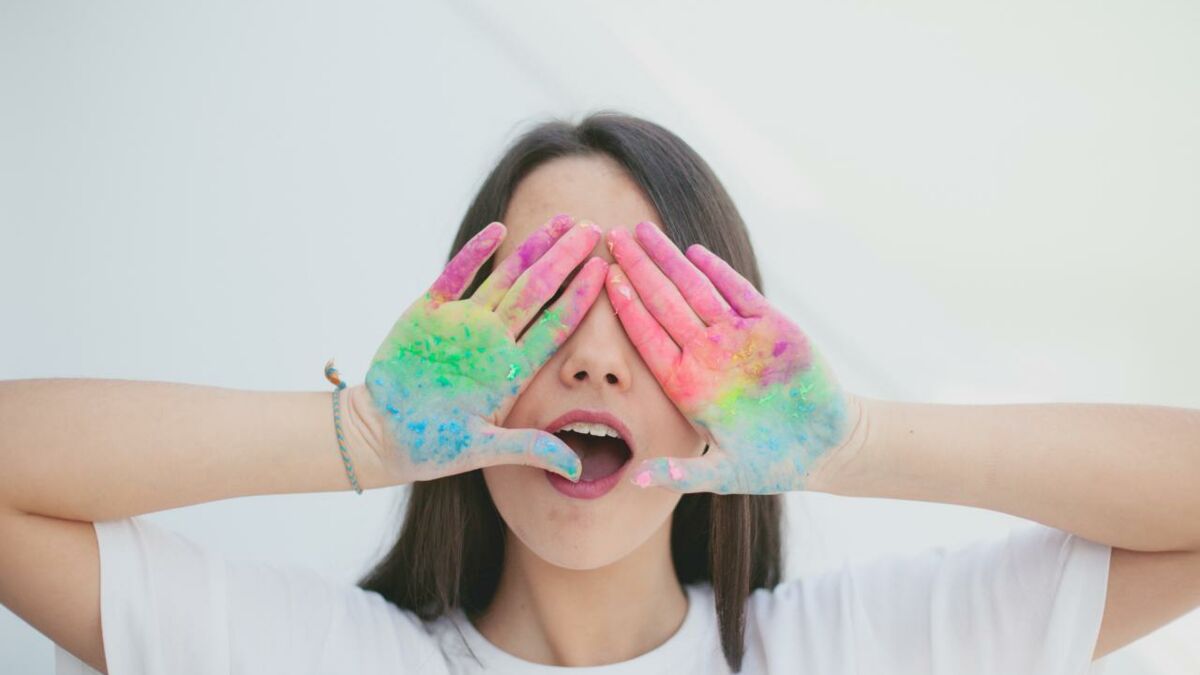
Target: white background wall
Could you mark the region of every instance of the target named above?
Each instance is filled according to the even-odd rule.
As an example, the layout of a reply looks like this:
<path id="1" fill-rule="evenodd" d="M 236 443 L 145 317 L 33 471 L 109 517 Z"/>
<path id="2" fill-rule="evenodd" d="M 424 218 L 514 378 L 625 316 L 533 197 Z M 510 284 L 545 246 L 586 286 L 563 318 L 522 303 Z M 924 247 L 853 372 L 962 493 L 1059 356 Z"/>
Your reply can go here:
<path id="1" fill-rule="evenodd" d="M 321 366 L 333 354 L 347 377 L 358 378 L 393 319 L 437 272 L 467 200 L 505 144 L 532 121 L 609 107 L 644 115 L 681 134 L 709 160 L 743 209 L 765 268 L 769 293 L 822 344 L 850 389 L 869 396 L 945 402 L 1112 401 L 1199 407 L 1200 190 L 1200 4 L 1159 1 L 1119 4 L 1018 2 L 600 3 L 296 3 L 20 2 L 0 1 L 0 378 L 75 376 L 165 380 L 272 390 L 325 389 Z M 394 534 L 393 491 L 230 500 L 151 516 L 231 556 L 299 563 L 352 582 Z M 792 576 L 849 559 L 997 536 L 1024 520 L 948 505 L 793 494 Z M 1200 672 L 1200 615 L 1195 613 L 1109 658 L 1108 674 Z M 0 608 L 0 673 L 51 673 L 52 644 Z"/>

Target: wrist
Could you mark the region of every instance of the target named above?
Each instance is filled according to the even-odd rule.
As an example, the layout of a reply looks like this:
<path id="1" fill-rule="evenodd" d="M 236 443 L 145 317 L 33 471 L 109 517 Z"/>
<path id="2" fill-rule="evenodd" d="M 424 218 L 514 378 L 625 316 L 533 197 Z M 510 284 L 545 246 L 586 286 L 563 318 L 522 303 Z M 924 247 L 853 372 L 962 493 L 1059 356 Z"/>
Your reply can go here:
<path id="1" fill-rule="evenodd" d="M 388 447 L 385 441 L 383 422 L 376 411 L 370 393 L 364 385 L 349 386 L 341 392 L 342 411 L 342 428 L 347 448 L 352 458 L 360 484 L 364 488 L 394 485 L 398 482 L 390 477 L 385 468 L 385 453 Z"/>
<path id="2" fill-rule="evenodd" d="M 844 495 L 851 495 L 855 476 L 862 466 L 862 459 L 871 438 L 871 401 L 846 392 L 844 432 L 842 440 L 827 452 L 810 473 L 805 490 Z"/>

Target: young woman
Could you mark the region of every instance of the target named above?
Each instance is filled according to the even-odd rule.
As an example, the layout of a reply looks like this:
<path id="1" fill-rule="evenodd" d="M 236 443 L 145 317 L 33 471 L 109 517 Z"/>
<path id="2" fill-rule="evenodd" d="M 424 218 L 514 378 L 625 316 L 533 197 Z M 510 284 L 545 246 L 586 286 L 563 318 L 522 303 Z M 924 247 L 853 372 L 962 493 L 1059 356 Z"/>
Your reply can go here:
<path id="1" fill-rule="evenodd" d="M 1091 662 L 1200 604 L 1200 412 L 1175 408 L 1107 405 L 929 405 L 875 400 L 845 392 L 816 346 L 763 296 L 748 232 L 718 179 L 684 141 L 648 121 L 600 113 L 576 125 L 549 122 L 524 135 L 504 155 L 465 214 L 444 273 L 398 318 L 360 384 L 334 393 L 253 392 L 165 383 L 82 380 L 11 381 L 0 390 L 0 601 L 59 645 L 59 672 L 158 673 L 728 673 L 1083 673 Z M 412 483 L 407 514 L 396 546 L 358 587 L 336 585 L 303 569 L 227 560 L 136 515 L 235 496 L 382 487 Z M 780 583 L 780 493 L 793 490 L 946 502 L 999 510 L 1037 521 L 1001 540 L 876 561 Z"/>

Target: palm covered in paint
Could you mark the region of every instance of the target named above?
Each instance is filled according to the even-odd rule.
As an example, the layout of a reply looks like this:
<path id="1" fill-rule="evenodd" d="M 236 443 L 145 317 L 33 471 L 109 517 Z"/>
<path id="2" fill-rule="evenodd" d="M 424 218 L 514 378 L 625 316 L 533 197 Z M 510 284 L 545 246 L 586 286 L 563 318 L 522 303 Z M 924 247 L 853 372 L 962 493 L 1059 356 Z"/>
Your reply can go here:
<path id="1" fill-rule="evenodd" d="M 773 493 L 804 488 L 809 471 L 843 442 L 847 434 L 847 398 L 829 367 L 798 326 L 772 307 L 756 289 L 721 259 L 699 245 L 689 247 L 686 257 L 654 226 L 645 222 L 636 227 L 636 242 L 628 233 L 615 231 L 610 234 L 613 252 L 620 266 L 609 269 L 608 293 L 628 334 L 668 396 L 695 425 L 706 432 L 716 447 L 698 459 L 655 458 L 634 470 L 634 482 L 642 486 L 663 485 L 681 490 L 726 493 Z"/>
<path id="2" fill-rule="evenodd" d="M 574 330 L 599 293 L 606 266 L 599 258 L 587 262 L 560 298 L 542 314 L 538 314 L 577 265 L 589 255 L 600 235 L 594 224 L 574 227 L 570 217 L 558 216 L 538 230 L 496 268 L 470 298 L 460 298 L 478 269 L 492 254 L 505 236 L 505 226 L 495 222 L 480 232 L 457 253 L 431 288 L 400 317 L 377 351 L 366 377 L 366 386 L 385 436 L 381 459 L 392 474 L 407 481 L 430 479 L 496 464 L 528 463 L 576 479 L 581 469 L 578 457 L 554 435 L 531 429 L 503 429 L 498 426 L 535 373 Z"/>

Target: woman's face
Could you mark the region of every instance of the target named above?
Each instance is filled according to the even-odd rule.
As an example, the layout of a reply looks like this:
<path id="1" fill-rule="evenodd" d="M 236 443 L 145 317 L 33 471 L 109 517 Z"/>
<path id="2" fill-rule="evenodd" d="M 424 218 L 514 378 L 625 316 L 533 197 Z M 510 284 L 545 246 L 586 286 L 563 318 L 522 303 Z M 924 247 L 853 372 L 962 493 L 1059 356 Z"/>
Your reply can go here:
<path id="1" fill-rule="evenodd" d="M 484 479 L 501 516 L 522 544 L 545 561 L 564 568 L 595 569 L 623 558 L 658 534 L 669 534 L 670 516 L 681 495 L 664 489 L 644 489 L 629 483 L 631 466 L 642 459 L 661 456 L 691 457 L 700 455 L 705 443 L 661 390 L 625 333 L 603 291 L 585 318 L 568 340 L 536 374 L 502 425 L 511 428 L 536 428 L 558 433 L 582 457 L 585 478 L 601 476 L 620 466 L 615 486 L 601 496 L 586 499 L 557 490 L 545 470 L 518 464 L 483 468 Z M 620 166 L 605 156 L 559 158 L 539 166 L 517 186 L 503 220 L 509 232 L 495 258 L 500 261 L 540 225 L 559 213 L 596 223 L 604 232 L 614 228 L 630 229 L 640 221 L 658 222 L 660 216 Z M 571 427 L 588 433 L 574 433 L 556 428 L 573 416 L 594 425 L 607 414 L 616 420 L 607 426 L 629 433 L 623 443 L 594 436 L 608 431 L 600 426 Z M 594 254 L 612 261 L 602 239 Z"/>

